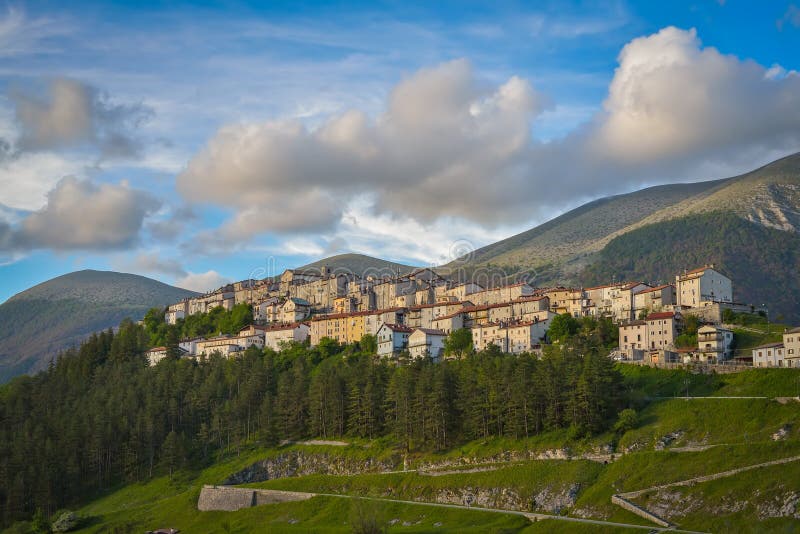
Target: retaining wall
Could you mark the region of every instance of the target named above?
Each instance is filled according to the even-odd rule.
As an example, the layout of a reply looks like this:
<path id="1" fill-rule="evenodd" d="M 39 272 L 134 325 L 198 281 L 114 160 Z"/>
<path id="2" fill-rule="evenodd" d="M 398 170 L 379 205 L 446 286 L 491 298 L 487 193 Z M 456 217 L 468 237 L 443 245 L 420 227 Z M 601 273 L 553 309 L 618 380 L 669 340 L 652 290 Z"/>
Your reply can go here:
<path id="1" fill-rule="evenodd" d="M 205 485 L 201 490 L 197 506 L 199 511 L 234 511 L 260 505 L 305 500 L 311 498 L 315 494 L 274 490 L 266 490 L 225 486 L 213 486 Z"/>

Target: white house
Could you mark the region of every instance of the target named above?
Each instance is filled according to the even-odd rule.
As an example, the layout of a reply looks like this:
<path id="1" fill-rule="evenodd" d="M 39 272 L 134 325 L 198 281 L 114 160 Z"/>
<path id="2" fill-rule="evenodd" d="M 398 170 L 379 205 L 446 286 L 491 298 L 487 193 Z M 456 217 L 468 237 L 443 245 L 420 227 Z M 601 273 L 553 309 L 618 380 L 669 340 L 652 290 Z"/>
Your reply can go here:
<path id="1" fill-rule="evenodd" d="M 155 347 L 149 350 L 145 354 L 147 358 L 149 366 L 154 366 L 167 357 L 168 353 L 168 348 L 163 346 L 159 347 Z M 179 347 L 178 349 L 179 357 L 187 356 L 187 351 Z"/>
<path id="2" fill-rule="evenodd" d="M 429 356 L 435 361 L 440 360 L 444 350 L 444 344 L 447 334 L 441 330 L 422 328 L 417 328 L 408 336 L 408 350 L 412 358 L 422 358 Z"/>
<path id="3" fill-rule="evenodd" d="M 694 269 L 676 277 L 676 283 L 677 305 L 687 307 L 699 307 L 716 302 L 733 302 L 733 296 L 732 281 L 727 277 L 714 269 L 712 265 L 707 265 L 701 268 Z"/>
<path id="4" fill-rule="evenodd" d="M 189 338 L 179 342 L 179 346 L 181 349 L 186 351 L 187 355 L 193 355 L 197 354 L 197 342 L 202 340 L 202 337 L 197 337 L 193 338 Z"/>
<path id="5" fill-rule="evenodd" d="M 733 358 L 732 354 L 733 332 L 728 329 L 711 325 L 706 325 L 698 329 L 698 349 L 697 354 L 705 363 L 715 363 Z"/>
<path id="6" fill-rule="evenodd" d="M 752 348 L 753 366 L 757 368 L 774 367 L 785 367 L 785 347 L 783 343 L 771 343 Z"/>
<path id="7" fill-rule="evenodd" d="M 408 348 L 409 341 L 409 337 L 412 332 L 411 328 L 401 325 L 389 323 L 383 323 L 377 331 L 377 341 L 378 347 L 377 352 L 379 356 L 388 357 L 400 352 Z"/>
<path id="8" fill-rule="evenodd" d="M 285 343 L 292 342 L 296 342 L 300 343 L 304 342 L 309 338 L 310 326 L 306 323 L 292 323 L 294 324 L 276 326 L 265 329 L 265 346 L 276 351 L 280 351 Z"/>
<path id="9" fill-rule="evenodd" d="M 149 365 L 153 366 L 162 360 L 167 356 L 167 348 L 162 346 L 152 348 L 145 353 Z"/>

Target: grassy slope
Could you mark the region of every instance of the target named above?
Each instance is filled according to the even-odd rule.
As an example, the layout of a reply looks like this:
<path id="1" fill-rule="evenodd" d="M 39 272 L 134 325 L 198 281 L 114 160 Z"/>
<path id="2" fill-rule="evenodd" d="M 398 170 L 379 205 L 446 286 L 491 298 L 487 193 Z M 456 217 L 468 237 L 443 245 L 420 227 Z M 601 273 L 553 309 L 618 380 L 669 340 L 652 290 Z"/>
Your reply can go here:
<path id="1" fill-rule="evenodd" d="M 342 476 L 319 475 L 269 481 L 257 486 L 277 488 L 427 500 L 444 488 L 509 488 L 523 495 L 533 495 L 545 488 L 555 489 L 580 482 L 577 505 L 568 513 L 642 525 L 645 521 L 610 504 L 612 493 L 636 490 L 778 458 L 800 455 L 800 410 L 797 405 L 757 399 L 718 399 L 698 400 L 667 399 L 648 402 L 640 413 L 640 425 L 619 438 L 619 449 L 640 444 L 637 450 L 607 465 L 582 460 L 520 462 L 494 471 L 452 474 L 436 477 L 407 473 Z M 373 455 L 387 457 L 395 454 L 391 442 L 358 442 L 348 447 L 294 446 L 273 450 L 251 450 L 196 473 L 183 473 L 170 482 L 165 476 L 144 484 L 130 485 L 102 495 L 79 512 L 91 520 L 84 532 L 135 532 L 159 526 L 178 526 L 186 532 L 247 532 L 267 529 L 278 532 L 349 532 L 350 504 L 333 498 L 316 498 L 306 502 L 265 506 L 233 513 L 202 513 L 195 511 L 200 486 L 205 483 L 218 483 L 228 475 L 267 456 L 293 449 L 361 457 Z M 753 531 L 786 532 L 795 524 L 790 518 L 759 520 L 764 507 L 788 492 L 800 493 L 798 464 L 752 471 L 721 481 L 701 484 L 680 491 L 706 503 L 748 501 L 743 509 L 716 507 L 714 518 L 695 510 L 674 518 L 682 527 L 718 531 L 726 525 L 745 524 Z M 800 373 L 786 369 L 760 370 L 728 375 L 694 375 L 678 371 L 622 366 L 627 386 L 645 396 L 670 396 L 682 391 L 685 377 L 690 379 L 690 394 L 719 396 L 742 395 L 786 396 L 795 394 Z M 428 532 L 450 530 L 470 532 L 552 532 L 557 526 L 548 521 L 528 525 L 524 519 L 483 512 L 454 510 L 385 503 L 371 504 L 382 521 L 401 520 L 389 532 Z M 499 452 L 520 449 L 540 450 L 566 445 L 577 451 L 614 439 L 609 433 L 584 443 L 569 443 L 565 434 L 553 433 L 522 442 L 501 439 L 467 444 L 447 453 L 422 455 L 414 459 L 417 464 L 468 455 L 478 458 L 494 458 Z M 606 528 L 558 522 L 558 532 L 608 532 Z M 681 436 L 661 451 L 654 449 L 660 437 L 679 430 Z M 774 443 L 769 436 L 783 425 L 790 425 L 789 437 Z M 693 444 L 718 445 L 696 452 L 679 452 L 672 449 Z"/>
<path id="2" fill-rule="evenodd" d="M 464 269 L 467 274 L 476 269 L 492 268 L 510 275 L 521 272 L 535 274 L 535 283 L 543 285 L 558 283 L 579 283 L 581 269 L 595 261 L 597 255 L 610 241 L 644 226 L 709 212 L 724 211 L 735 217 L 756 222 L 767 227 L 799 230 L 800 226 L 800 154 L 795 154 L 738 177 L 693 184 L 675 184 L 655 187 L 593 201 L 530 230 L 484 247 L 443 267 L 453 269 Z M 698 246 L 698 254 L 703 255 L 703 249 Z"/>
<path id="3" fill-rule="evenodd" d="M 758 306 L 767 303 L 772 321 L 793 323 L 800 322 L 800 305 L 794 295 L 800 293 L 800 278 L 796 275 L 800 268 L 800 235 L 765 227 L 745 220 L 729 212 L 711 212 L 648 225 L 615 238 L 600 253 L 596 262 L 584 271 L 580 281 L 586 285 L 604 282 L 613 278 L 668 282 L 677 273 L 688 267 L 712 263 L 734 281 L 734 296 L 737 301 Z"/>

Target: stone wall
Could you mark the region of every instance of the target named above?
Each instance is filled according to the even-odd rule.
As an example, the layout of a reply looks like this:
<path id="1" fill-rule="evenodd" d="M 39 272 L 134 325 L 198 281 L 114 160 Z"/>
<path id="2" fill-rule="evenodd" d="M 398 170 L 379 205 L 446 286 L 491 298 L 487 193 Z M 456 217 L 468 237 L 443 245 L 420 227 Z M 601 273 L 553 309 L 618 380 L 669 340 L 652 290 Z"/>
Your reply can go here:
<path id="1" fill-rule="evenodd" d="M 275 490 L 265 490 L 224 486 L 212 486 L 206 485 L 202 488 L 197 505 L 199 511 L 234 511 L 260 505 L 305 500 L 311 498 L 315 494 Z"/>

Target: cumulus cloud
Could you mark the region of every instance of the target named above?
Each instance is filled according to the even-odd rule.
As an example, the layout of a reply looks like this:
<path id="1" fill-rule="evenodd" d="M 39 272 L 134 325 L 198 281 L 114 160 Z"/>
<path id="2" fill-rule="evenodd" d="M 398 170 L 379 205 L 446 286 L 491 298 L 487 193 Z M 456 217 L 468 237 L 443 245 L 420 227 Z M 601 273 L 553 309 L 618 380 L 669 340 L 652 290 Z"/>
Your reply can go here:
<path id="1" fill-rule="evenodd" d="M 695 157 L 712 154 L 720 150 L 756 143 L 767 146 L 797 142 L 800 131 L 800 77 L 794 75 L 779 77 L 772 75 L 774 68 L 768 69 L 752 61 L 742 61 L 734 56 L 724 55 L 711 47 L 703 48 L 694 30 L 686 31 L 671 27 L 651 36 L 635 39 L 624 47 L 619 57 L 619 66 L 612 81 L 601 122 L 594 132 L 592 148 L 601 154 L 608 153 L 614 161 L 652 164 L 664 159 Z"/>
<path id="2" fill-rule="evenodd" d="M 90 181 L 67 177 L 60 181 L 47 196 L 47 202 L 44 207 L 27 215 L 14 228 L 9 225 L 5 228 L 5 238 L 1 240 L 5 249 L 26 250 L 46 248 L 54 250 L 105 250 L 126 248 L 136 243 L 145 217 L 159 208 L 160 203 L 148 193 L 131 188 L 124 182 L 119 185 L 107 184 L 96 184 Z"/>
<path id="3" fill-rule="evenodd" d="M 694 31 L 668 27 L 652 35 L 633 40 L 624 47 L 601 112 L 564 137 L 544 143 L 530 134 L 549 102 L 528 81 L 515 77 L 494 88 L 479 79 L 464 59 L 421 70 L 399 83 L 389 95 L 385 111 L 373 119 L 357 109 L 334 116 L 313 130 L 294 120 L 257 123 L 223 126 L 177 178 L 178 189 L 187 200 L 221 205 L 239 213 L 210 236 L 220 241 L 243 240 L 257 233 L 327 230 L 346 213 L 355 196 L 365 194 L 372 198 L 375 216 L 406 217 L 424 226 L 439 221 L 468 221 L 497 228 L 526 222 L 577 202 L 658 182 L 718 177 L 698 174 L 725 164 L 751 168 L 765 159 L 800 147 L 800 76 L 793 72 L 779 71 L 703 46 Z"/>
<path id="4" fill-rule="evenodd" d="M 210 270 L 203 273 L 193 273 L 191 272 L 184 276 L 176 279 L 174 285 L 186 289 L 203 293 L 216 289 L 231 282 L 229 278 L 220 275 L 217 271 Z"/>
<path id="5" fill-rule="evenodd" d="M 44 95 L 35 95 L 28 91 L 14 91 L 11 95 L 20 132 L 18 143 L 20 150 L 39 150 L 91 145 L 97 147 L 105 158 L 133 157 L 138 154 L 140 144 L 132 132 L 150 114 L 147 109 L 139 105 L 125 105 L 111 102 L 106 94 L 91 86 L 76 80 L 64 78 L 55 78 L 50 82 Z"/>
<path id="6" fill-rule="evenodd" d="M 332 118 L 312 132 L 297 121 L 271 121 L 260 124 L 242 124 L 223 127 L 177 178 L 178 190 L 190 201 L 217 203 L 237 209 L 241 213 L 224 227 L 223 232 L 240 237 L 261 231 L 306 231 L 327 227 L 340 218 L 348 196 L 365 191 L 379 191 L 378 199 L 383 208 L 408 210 L 418 217 L 431 220 L 442 214 L 467 215 L 489 221 L 504 217 L 480 197 L 493 197 L 495 201 L 514 199 L 514 193 L 487 186 L 481 195 L 469 194 L 475 183 L 488 178 L 516 183 L 522 178 L 515 167 L 530 141 L 529 123 L 543 108 L 544 101 L 527 82 L 516 77 L 492 90 L 476 79 L 468 62 L 458 60 L 430 69 L 424 69 L 398 85 L 392 92 L 386 112 L 373 121 L 360 111 L 352 110 Z"/>

